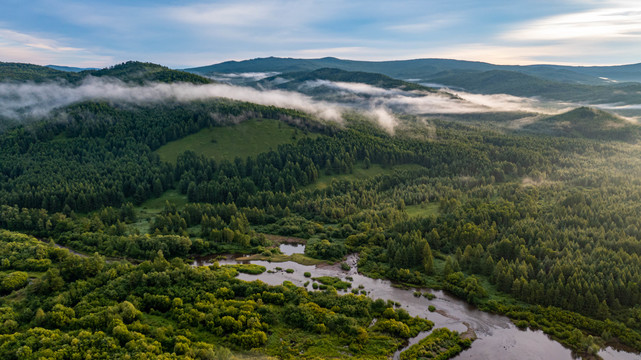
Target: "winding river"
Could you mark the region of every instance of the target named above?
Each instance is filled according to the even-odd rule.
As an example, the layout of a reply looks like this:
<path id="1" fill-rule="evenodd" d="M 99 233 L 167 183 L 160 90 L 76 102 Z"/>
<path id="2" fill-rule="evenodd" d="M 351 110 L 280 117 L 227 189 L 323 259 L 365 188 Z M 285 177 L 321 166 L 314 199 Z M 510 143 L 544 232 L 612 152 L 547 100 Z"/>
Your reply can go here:
<path id="1" fill-rule="evenodd" d="M 360 288 L 365 291 L 369 297 L 396 301 L 413 316 L 420 316 L 435 322 L 434 328 L 446 327 L 462 333 L 471 330 L 478 336 L 469 349 L 459 354 L 455 359 L 500 359 L 529 360 L 576 359 L 571 351 L 549 337 L 541 331 L 523 330 L 519 329 L 505 316 L 482 312 L 469 304 L 442 291 L 431 291 L 436 297 L 430 301 L 424 297 L 414 297 L 414 290 L 405 290 L 394 287 L 390 281 L 370 278 L 358 273 L 357 268 L 358 255 L 353 254 L 348 256 L 346 261 L 352 269 L 345 271 L 337 265 L 304 266 L 294 262 L 238 261 L 230 256 L 223 260 L 218 261 L 221 265 L 226 264 L 249 263 L 265 266 L 267 271 L 258 275 L 239 273 L 238 278 L 248 281 L 260 280 L 271 285 L 279 285 L 288 280 L 300 287 L 309 281 L 308 290 L 312 290 L 311 279 L 304 277 L 304 272 L 310 272 L 312 277 L 331 276 L 347 281 L 347 276 L 352 278 L 352 288 Z M 639 359 L 641 355 L 608 348 L 602 350 L 599 354 L 605 360 L 618 360 Z M 281 244 L 281 249 L 285 254 L 304 253 L 304 245 L 295 245 Z M 212 264 L 214 260 L 199 259 L 193 262 L 192 266 L 204 266 Z M 428 335 L 430 332 L 424 332 L 409 340 L 411 345 Z M 436 312 L 428 312 L 428 305 L 436 306 Z M 398 359 L 404 348 L 394 353 L 394 359 Z M 286 272 L 287 269 L 294 269 L 293 273 Z"/>

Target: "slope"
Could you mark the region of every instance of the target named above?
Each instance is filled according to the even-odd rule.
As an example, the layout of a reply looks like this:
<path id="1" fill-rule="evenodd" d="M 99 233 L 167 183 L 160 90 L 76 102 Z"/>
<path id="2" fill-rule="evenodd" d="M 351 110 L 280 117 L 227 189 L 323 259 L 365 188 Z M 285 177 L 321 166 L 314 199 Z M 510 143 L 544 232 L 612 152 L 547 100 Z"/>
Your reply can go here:
<path id="1" fill-rule="evenodd" d="M 21 63 L 0 63 L 0 81 L 7 82 L 21 82 L 30 81 L 38 83 L 52 81 L 63 81 L 74 84 L 80 82 L 90 76 L 97 77 L 112 77 L 128 83 L 161 82 L 169 83 L 178 82 L 187 82 L 197 84 L 202 84 L 211 83 L 211 80 L 201 76 L 181 71 L 171 69 L 157 64 L 130 61 L 100 70 L 64 71 L 47 66 L 43 66 Z"/>
<path id="2" fill-rule="evenodd" d="M 126 82 L 142 83 L 145 82 L 164 82 L 168 83 L 179 82 L 187 82 L 197 84 L 202 84 L 211 83 L 212 81 L 206 78 L 191 73 L 170 69 L 164 66 L 151 63 L 146 63 L 134 61 L 128 61 L 128 62 L 120 64 L 107 68 L 99 70 L 90 70 L 81 72 L 82 75 L 89 75 L 97 77 L 107 76 L 116 78 Z"/>
<path id="3" fill-rule="evenodd" d="M 303 59 L 270 57 L 239 61 L 230 61 L 207 66 L 185 69 L 187 71 L 203 75 L 209 75 L 217 73 L 274 72 L 285 72 L 308 71 L 329 67 L 350 71 L 361 71 L 381 73 L 394 78 L 424 80 L 441 72 L 453 70 L 460 71 L 480 71 L 501 70 L 518 72 L 550 80 L 572 83 L 595 84 L 605 84 L 609 81 L 600 77 L 609 77 L 621 81 L 636 81 L 641 78 L 641 69 L 635 65 L 631 65 L 616 67 L 585 67 L 550 65 L 533 65 L 527 66 L 497 65 L 488 63 L 447 59 L 419 59 L 375 62 L 346 60 L 329 57 L 317 59 Z"/>
<path id="4" fill-rule="evenodd" d="M 589 107 L 580 107 L 568 112 L 546 118 L 524 127 L 526 129 L 548 134 L 575 137 L 606 140 L 612 140 L 633 141 L 638 139 L 640 129 L 638 125 L 632 123 L 620 117 L 601 110 Z"/>
<path id="5" fill-rule="evenodd" d="M 472 92 L 488 94 L 507 94 L 528 97 L 537 97 L 550 100 L 577 102 L 588 102 L 596 104 L 611 103 L 638 103 L 639 99 L 638 95 L 641 90 L 641 83 L 627 83 L 603 85 L 595 85 L 568 83 L 544 79 L 537 77 L 513 71 L 495 70 L 482 72 L 474 71 L 458 71 L 452 70 L 437 74 L 429 79 L 430 82 L 463 89 Z"/>
<path id="6" fill-rule="evenodd" d="M 324 80 L 339 82 L 362 83 L 385 89 L 397 89 L 409 91 L 416 90 L 428 92 L 436 92 L 435 89 L 425 86 L 392 78 L 382 74 L 357 71 L 349 71 L 333 68 L 323 68 L 307 72 L 297 72 L 274 76 L 259 81 L 258 84 L 264 86 L 273 86 L 284 89 L 295 90 L 301 85 L 307 81 Z"/>
<path id="7" fill-rule="evenodd" d="M 77 81 L 80 77 L 78 74 L 59 70 L 48 67 L 30 64 L 20 63 L 8 63 L 0 62 L 0 81 L 4 82 L 8 81 L 15 82 L 19 82 L 30 81 L 39 83 L 40 82 L 55 80 L 62 80 L 70 82 Z"/>

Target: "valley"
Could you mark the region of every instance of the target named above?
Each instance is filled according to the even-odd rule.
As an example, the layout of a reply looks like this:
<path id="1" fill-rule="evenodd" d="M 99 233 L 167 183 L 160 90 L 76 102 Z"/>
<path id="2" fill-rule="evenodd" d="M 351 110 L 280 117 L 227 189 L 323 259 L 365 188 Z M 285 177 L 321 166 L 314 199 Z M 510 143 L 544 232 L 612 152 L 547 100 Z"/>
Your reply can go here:
<path id="1" fill-rule="evenodd" d="M 13 359 L 49 357 L 70 358 L 76 352 L 97 358 L 237 359 L 268 358 L 309 358 L 403 359 L 419 353 L 458 359 L 489 357 L 500 359 L 541 358 L 632 359 L 641 351 L 640 231 L 641 157 L 639 125 L 630 116 L 613 114 L 592 105 L 548 112 L 536 99 L 496 98 L 489 92 L 465 99 L 472 89 L 456 94 L 407 81 L 413 68 L 392 70 L 392 64 L 345 63 L 336 59 L 294 62 L 271 59 L 220 64 L 209 70 L 176 71 L 156 64 L 129 62 L 105 69 L 67 72 L 25 64 L 1 64 L 5 93 L 0 137 L 0 358 Z M 197 74 L 234 74 L 243 72 L 280 73 L 241 84 L 224 84 Z M 48 94 L 51 89 L 86 94 L 68 103 L 53 93 L 51 103 L 24 102 L 32 93 Z M 609 86 L 592 81 L 587 71 L 565 74 L 586 86 Z M 104 90 L 109 83 L 113 93 L 95 95 L 90 89 Z M 50 78 L 68 82 L 52 88 Z M 427 77 L 444 70 L 422 73 Z"/>

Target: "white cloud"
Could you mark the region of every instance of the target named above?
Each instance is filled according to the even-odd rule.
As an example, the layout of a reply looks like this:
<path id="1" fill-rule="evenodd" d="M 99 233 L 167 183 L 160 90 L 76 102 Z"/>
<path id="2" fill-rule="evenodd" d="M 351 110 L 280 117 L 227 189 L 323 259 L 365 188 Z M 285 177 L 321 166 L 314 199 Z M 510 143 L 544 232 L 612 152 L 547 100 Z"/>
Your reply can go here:
<path id="1" fill-rule="evenodd" d="M 641 7 L 638 3 L 633 6 L 614 7 L 610 4 L 606 7 L 579 12 L 552 16 L 522 24 L 518 28 L 501 35 L 502 39 L 510 41 L 541 41 L 574 40 L 596 41 L 611 40 L 625 40 L 626 38 L 641 39 Z"/>
<path id="2" fill-rule="evenodd" d="M 43 65 L 52 64 L 61 64 L 65 65 L 72 64 L 76 66 L 96 66 L 97 63 L 105 66 L 113 63 L 113 59 L 109 57 L 97 55 L 86 49 L 69 46 L 57 40 L 49 38 L 18 32 L 13 30 L 0 28 L 0 47 L 1 61 L 10 62 L 18 62 L 31 63 Z"/>
<path id="3" fill-rule="evenodd" d="M 430 55 L 445 58 L 473 61 L 482 61 L 502 65 L 528 65 L 546 63 L 552 63 L 560 65 L 572 65 L 576 63 L 567 59 L 573 57 L 579 57 L 584 54 L 586 48 L 573 44 L 563 44 L 562 46 L 554 44 L 534 45 L 523 44 L 479 43 L 473 43 L 469 44 L 463 44 L 436 49 Z M 421 57 L 429 57 L 425 55 Z"/>
<path id="4" fill-rule="evenodd" d="M 252 88 L 218 84 L 204 85 L 197 85 L 181 83 L 168 84 L 164 83 L 154 83 L 141 86 L 130 86 L 114 79 L 89 77 L 78 86 L 54 83 L 40 84 L 26 83 L 12 84 L 0 84 L 0 113 L 4 116 L 17 119 L 34 116 L 38 117 L 46 115 L 53 109 L 81 101 L 98 99 L 124 103 L 143 104 L 169 100 L 185 102 L 214 98 L 227 98 L 231 99 L 300 110 L 307 112 L 327 120 L 340 121 L 342 108 L 332 104 L 320 101 L 316 101 L 302 94 L 278 90 L 268 91 L 261 91 Z"/>
<path id="5" fill-rule="evenodd" d="M 416 19 L 418 22 L 408 23 L 403 23 L 386 26 L 385 29 L 391 31 L 408 34 L 420 34 L 435 30 L 458 25 L 462 18 L 456 14 L 451 13 L 446 16 L 429 18 Z"/>
<path id="6" fill-rule="evenodd" d="M 200 4 L 165 8 L 160 12 L 165 12 L 166 16 L 176 21 L 188 24 L 209 25 L 240 26 L 255 26 L 267 21 L 271 22 L 277 15 L 278 7 L 274 3 L 262 2 L 256 3 Z"/>
<path id="7" fill-rule="evenodd" d="M 392 109 L 399 112 L 414 114 L 449 114 L 499 112 L 532 112 L 548 114 L 553 114 L 572 109 L 572 104 L 553 102 L 544 102 L 537 99 L 512 96 L 504 94 L 486 95 L 446 90 L 448 92 L 458 96 L 460 98 L 454 98 L 444 93 L 426 93 L 396 89 L 385 89 L 362 83 L 355 83 L 335 82 L 324 80 L 306 81 L 302 87 L 332 87 L 352 94 L 365 95 L 365 97 L 346 96 L 345 100 L 361 108 L 369 108 L 371 113 L 380 114 L 379 109 Z M 380 121 L 381 116 L 377 116 Z"/>

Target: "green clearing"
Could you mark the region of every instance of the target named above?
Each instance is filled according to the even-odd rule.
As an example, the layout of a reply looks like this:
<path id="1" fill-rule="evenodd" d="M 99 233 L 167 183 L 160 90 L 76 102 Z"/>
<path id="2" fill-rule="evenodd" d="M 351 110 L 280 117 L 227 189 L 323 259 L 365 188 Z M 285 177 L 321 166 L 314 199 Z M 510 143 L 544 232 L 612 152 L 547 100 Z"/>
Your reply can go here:
<path id="1" fill-rule="evenodd" d="M 159 197 L 150 199 L 146 201 L 140 206 L 136 208 L 138 220 L 134 223 L 130 224 L 130 228 L 135 233 L 136 231 L 142 234 L 147 233 L 149 230 L 150 225 L 155 215 L 159 214 L 162 210 L 167 202 L 175 204 L 179 209 L 188 202 L 186 195 L 180 194 L 178 190 L 173 189 L 165 192 Z"/>
<path id="2" fill-rule="evenodd" d="M 314 138 L 319 135 L 309 133 L 305 134 L 302 130 L 293 127 L 277 120 L 263 120 L 253 119 L 231 126 L 208 128 L 178 140 L 170 142 L 159 148 L 155 151 L 163 161 L 175 163 L 179 154 L 190 149 L 197 154 L 218 160 L 233 160 L 237 157 L 244 158 L 277 149 L 279 145 L 295 143 L 298 139 L 306 137 Z"/>
<path id="3" fill-rule="evenodd" d="M 384 167 L 378 164 L 373 164 L 367 169 L 364 168 L 362 163 L 358 163 L 353 167 L 353 172 L 349 174 L 327 175 L 323 173 L 316 182 L 305 187 L 304 189 L 316 190 L 321 190 L 327 188 L 334 180 L 339 181 L 345 180 L 348 181 L 354 181 L 361 180 L 385 174 L 390 174 L 396 171 L 411 171 L 424 169 L 423 166 L 415 164 L 407 164 L 397 165 L 390 167 Z"/>
<path id="4" fill-rule="evenodd" d="M 259 254 L 255 254 L 247 256 L 237 259 L 241 261 L 260 260 L 272 262 L 283 262 L 292 261 L 302 265 L 316 265 L 324 263 L 327 263 L 327 261 L 313 258 L 300 254 L 287 255 L 281 254 L 267 256 Z"/>
<path id="5" fill-rule="evenodd" d="M 425 217 L 433 215 L 438 217 L 439 213 L 439 203 L 428 203 L 426 204 L 410 205 L 406 206 L 405 210 L 410 217 L 420 217 L 425 216 Z"/>
<path id="6" fill-rule="evenodd" d="M 187 196 L 180 193 L 178 190 L 173 189 L 165 192 L 159 197 L 150 199 L 144 202 L 140 207 L 148 212 L 153 213 L 159 213 L 164 207 L 166 202 L 173 203 L 179 208 L 187 203 Z"/>

